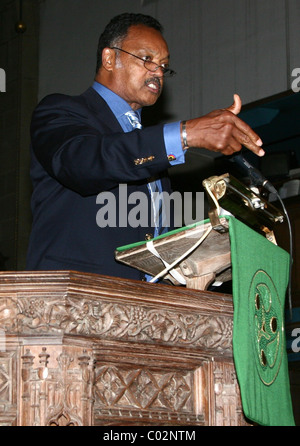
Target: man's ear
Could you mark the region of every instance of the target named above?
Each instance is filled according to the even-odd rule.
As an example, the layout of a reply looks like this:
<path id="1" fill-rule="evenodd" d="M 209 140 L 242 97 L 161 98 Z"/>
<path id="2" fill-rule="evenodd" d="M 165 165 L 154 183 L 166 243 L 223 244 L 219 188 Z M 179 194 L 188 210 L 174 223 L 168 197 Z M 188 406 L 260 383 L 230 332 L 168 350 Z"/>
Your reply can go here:
<path id="1" fill-rule="evenodd" d="M 102 65 L 107 71 L 111 71 L 113 68 L 115 60 L 115 51 L 109 48 L 104 48 L 102 52 Z"/>

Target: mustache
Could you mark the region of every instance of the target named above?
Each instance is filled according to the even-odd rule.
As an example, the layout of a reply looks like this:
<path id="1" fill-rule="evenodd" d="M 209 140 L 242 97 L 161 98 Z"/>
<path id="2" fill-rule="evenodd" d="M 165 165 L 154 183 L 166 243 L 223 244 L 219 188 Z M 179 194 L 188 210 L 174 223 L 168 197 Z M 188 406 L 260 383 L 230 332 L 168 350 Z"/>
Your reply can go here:
<path id="1" fill-rule="evenodd" d="M 159 90 L 159 93 L 161 93 L 162 87 L 161 79 L 158 77 L 154 77 L 147 79 L 145 82 L 146 85 L 149 85 L 150 83 L 154 83 L 158 86 Z"/>

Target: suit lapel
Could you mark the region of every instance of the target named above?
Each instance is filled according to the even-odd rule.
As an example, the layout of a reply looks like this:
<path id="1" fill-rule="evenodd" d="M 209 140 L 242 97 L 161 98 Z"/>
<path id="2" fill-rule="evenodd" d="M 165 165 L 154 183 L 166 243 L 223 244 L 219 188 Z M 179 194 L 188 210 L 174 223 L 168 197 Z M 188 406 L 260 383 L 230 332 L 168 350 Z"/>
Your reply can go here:
<path id="1" fill-rule="evenodd" d="M 92 110 L 94 118 L 100 122 L 101 120 L 101 127 L 104 124 L 110 129 L 117 132 L 124 132 L 121 126 L 108 105 L 102 97 L 91 87 L 90 87 L 80 96 L 84 97 L 89 108 Z"/>

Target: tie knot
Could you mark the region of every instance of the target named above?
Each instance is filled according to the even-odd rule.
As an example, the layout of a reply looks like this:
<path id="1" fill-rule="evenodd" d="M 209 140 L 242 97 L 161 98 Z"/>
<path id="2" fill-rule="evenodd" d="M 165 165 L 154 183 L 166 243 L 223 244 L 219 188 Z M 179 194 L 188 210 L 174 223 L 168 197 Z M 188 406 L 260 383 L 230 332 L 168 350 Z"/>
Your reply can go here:
<path id="1" fill-rule="evenodd" d="M 125 114 L 129 120 L 129 121 L 133 128 L 136 128 L 141 129 L 142 127 L 141 123 L 140 122 L 139 117 L 137 113 L 133 111 L 130 111 Z"/>

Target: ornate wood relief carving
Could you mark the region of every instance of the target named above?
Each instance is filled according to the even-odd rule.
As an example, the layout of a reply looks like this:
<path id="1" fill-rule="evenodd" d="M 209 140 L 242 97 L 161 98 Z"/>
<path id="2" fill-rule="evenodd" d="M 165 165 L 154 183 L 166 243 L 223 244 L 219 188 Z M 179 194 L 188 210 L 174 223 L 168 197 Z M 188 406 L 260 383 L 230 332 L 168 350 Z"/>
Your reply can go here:
<path id="1" fill-rule="evenodd" d="M 41 349 L 39 355 L 37 347 L 27 349 L 21 358 L 22 362 L 21 374 L 22 378 L 21 389 L 21 425 L 52 426 L 71 425 L 76 426 L 92 424 L 92 408 L 93 400 L 92 391 L 94 380 L 93 363 L 89 354 L 81 349 L 74 347 L 62 348 L 60 352 L 58 347 L 50 347 Z"/>
<path id="2" fill-rule="evenodd" d="M 232 355 L 232 303 L 228 296 L 158 285 L 153 287 L 148 284 L 74 272 L 1 273 L 0 278 L 0 424 L 56 426 L 85 425 L 174 425 L 245 424 L 242 414 Z"/>
<path id="3" fill-rule="evenodd" d="M 146 368 L 127 369 L 127 368 L 104 365 L 96 368 L 95 391 L 95 412 L 100 420 L 112 421 L 118 414 L 130 419 L 133 415 L 149 423 L 160 423 L 163 419 L 170 422 L 179 419 L 200 424 L 204 417 L 195 415 L 193 400 L 193 371 L 179 371 L 176 372 L 168 370 L 157 370 Z"/>
<path id="4" fill-rule="evenodd" d="M 12 329 L 24 333 L 66 333 L 89 336 L 95 335 L 99 338 L 105 339 L 158 342 L 163 344 L 189 346 L 218 351 L 225 351 L 227 355 L 231 353 L 232 322 L 229 318 L 211 314 L 205 315 L 192 312 L 180 312 L 167 309 L 159 309 L 146 306 L 140 306 L 85 299 L 75 299 L 67 298 L 63 300 L 51 297 L 46 299 L 33 297 L 24 297 L 14 302 L 14 299 L 6 299 L 7 313 L 4 323 Z M 17 319 L 15 311 L 10 311 L 18 306 Z"/>
<path id="5" fill-rule="evenodd" d="M 5 352 L 0 350 L 0 426 L 11 425 L 15 425 L 17 416 L 16 396 L 15 392 L 16 386 L 16 377 L 15 356 L 14 352 Z"/>
<path id="6" fill-rule="evenodd" d="M 214 385 L 215 401 L 215 424 L 218 426 L 236 426 L 247 425 L 247 424 L 243 415 L 241 401 L 239 395 L 240 395 L 239 388 L 233 364 L 231 364 L 220 362 L 214 362 L 213 365 Z"/>

